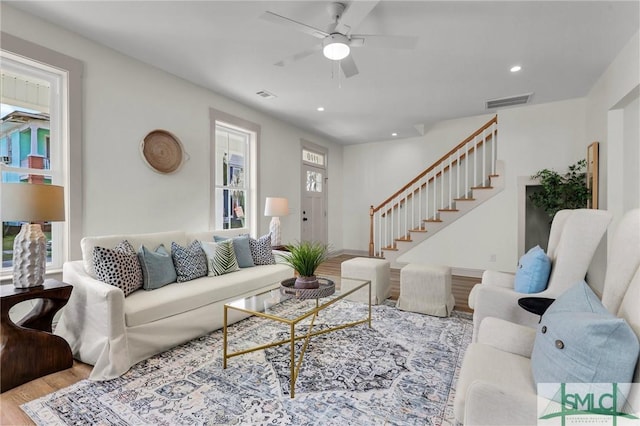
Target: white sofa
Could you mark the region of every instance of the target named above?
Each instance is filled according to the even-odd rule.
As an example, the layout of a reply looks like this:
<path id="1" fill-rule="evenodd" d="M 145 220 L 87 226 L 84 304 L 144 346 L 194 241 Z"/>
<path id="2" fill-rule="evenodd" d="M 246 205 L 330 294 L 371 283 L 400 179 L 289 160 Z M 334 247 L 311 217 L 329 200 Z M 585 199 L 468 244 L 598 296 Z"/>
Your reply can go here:
<path id="1" fill-rule="evenodd" d="M 213 241 L 213 235 L 232 237 L 247 230 L 228 230 L 190 233 L 180 231 L 145 234 L 117 235 L 84 238 L 81 243 L 83 260 L 66 262 L 63 267 L 63 280 L 74 287 L 69 301 L 64 310 L 54 333 L 68 340 L 75 358 L 94 367 L 89 378 L 93 380 L 107 380 L 120 376 L 139 361 L 222 327 L 224 303 L 279 286 L 280 281 L 293 276 L 293 269 L 281 263 L 251 267 L 220 276 L 207 276 L 183 283 L 174 283 L 151 291 L 137 290 L 125 298 L 123 291 L 116 287 L 97 280 L 92 259 L 92 253 L 95 246 L 113 248 L 124 239 L 128 240 L 136 250 L 143 244 L 152 251 L 161 243 L 170 250 L 172 241 L 184 246 L 195 240 Z M 229 317 L 229 323 L 236 322 L 244 318 L 239 313 Z"/>

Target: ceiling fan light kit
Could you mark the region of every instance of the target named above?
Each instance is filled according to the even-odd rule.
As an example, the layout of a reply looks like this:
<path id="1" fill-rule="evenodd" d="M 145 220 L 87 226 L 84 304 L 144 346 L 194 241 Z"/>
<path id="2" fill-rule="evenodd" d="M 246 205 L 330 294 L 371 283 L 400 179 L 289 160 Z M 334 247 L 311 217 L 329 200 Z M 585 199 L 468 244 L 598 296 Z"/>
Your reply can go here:
<path id="1" fill-rule="evenodd" d="M 341 60 L 347 57 L 350 52 L 349 41 L 347 37 L 339 33 L 335 33 L 331 34 L 323 40 L 323 53 L 326 58 L 336 61 Z"/>

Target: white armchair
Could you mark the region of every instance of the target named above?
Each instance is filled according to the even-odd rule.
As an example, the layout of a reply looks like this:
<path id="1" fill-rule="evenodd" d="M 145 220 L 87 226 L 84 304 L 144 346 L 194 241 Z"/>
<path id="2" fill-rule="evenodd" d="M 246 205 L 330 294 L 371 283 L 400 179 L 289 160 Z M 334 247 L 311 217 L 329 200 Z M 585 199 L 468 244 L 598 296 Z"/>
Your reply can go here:
<path id="1" fill-rule="evenodd" d="M 594 254 L 613 216 L 605 210 L 579 209 L 576 210 L 561 210 L 555 215 L 550 232 L 547 253 L 551 260 L 552 267 L 547 289 L 539 293 L 535 293 L 535 297 L 556 298 L 574 284 L 584 279 Z M 481 283 L 475 285 L 470 293 L 468 301 L 469 305 L 474 311 L 473 319 L 474 325 L 472 342 L 477 342 L 480 324 L 486 316 L 497 317 L 515 323 L 527 326 L 533 326 L 537 323 L 539 316 L 526 311 L 517 304 L 518 299 L 528 295 L 514 291 L 514 282 L 515 274 L 487 270 L 483 274 Z"/>
<path id="2" fill-rule="evenodd" d="M 535 425 L 537 421 L 537 408 L 538 396 L 532 374 L 530 358 L 535 337 L 535 329 L 496 318 L 486 317 L 479 326 L 477 343 L 471 343 L 466 352 L 456 389 L 454 412 L 457 422 L 467 425 Z M 638 337 L 640 337 L 640 245 L 640 208 L 627 213 L 621 222 L 614 236 L 608 258 L 602 301 L 608 310 L 627 321 Z M 633 383 L 640 382 L 640 367 L 636 367 Z"/>

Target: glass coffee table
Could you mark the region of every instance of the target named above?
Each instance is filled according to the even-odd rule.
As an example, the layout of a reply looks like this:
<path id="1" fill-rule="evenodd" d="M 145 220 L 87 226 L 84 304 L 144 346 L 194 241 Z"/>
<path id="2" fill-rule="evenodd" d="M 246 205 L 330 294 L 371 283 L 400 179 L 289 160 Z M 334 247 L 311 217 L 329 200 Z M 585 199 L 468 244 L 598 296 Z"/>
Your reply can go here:
<path id="1" fill-rule="evenodd" d="M 366 323 L 371 327 L 371 281 L 336 277 L 327 277 L 323 279 L 333 281 L 337 287 L 342 287 L 344 283 L 348 282 L 350 290 L 343 293 L 337 290 L 330 296 L 318 298 L 296 300 L 296 296 L 282 293 L 279 287 L 224 304 L 223 346 L 223 368 L 227 369 L 227 360 L 237 356 L 284 344 L 290 344 L 290 395 L 293 399 L 295 395 L 295 383 L 306 351 L 311 337 Z M 289 338 L 229 353 L 228 348 L 228 320 L 231 310 L 288 325 Z M 369 295 L 368 314 L 365 318 L 314 331 L 314 324 L 321 312 L 337 302 L 358 291 L 364 292 L 368 290 Z M 307 331 L 296 334 L 296 325 L 308 319 L 309 324 Z M 304 342 L 296 363 L 295 350 L 295 342 L 304 338 Z M 298 309 L 282 309 L 281 304 L 285 303 L 299 303 Z"/>

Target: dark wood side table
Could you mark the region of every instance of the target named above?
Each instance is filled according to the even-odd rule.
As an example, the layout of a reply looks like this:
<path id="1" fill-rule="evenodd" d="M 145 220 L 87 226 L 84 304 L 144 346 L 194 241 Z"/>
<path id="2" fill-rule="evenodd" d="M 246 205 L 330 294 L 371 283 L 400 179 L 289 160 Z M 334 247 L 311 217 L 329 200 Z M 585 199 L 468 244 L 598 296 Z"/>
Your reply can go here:
<path id="1" fill-rule="evenodd" d="M 45 280 L 44 285 L 23 289 L 16 288 L 12 285 L 0 285 L 0 391 L 3 392 L 39 377 L 72 367 L 73 363 L 72 351 L 65 339 L 52 334 L 52 322 L 55 314 L 67 303 L 73 288 L 71 285 L 55 280 Z M 39 299 L 33 309 L 21 320 L 16 324 L 12 322 L 9 316 L 9 309 L 20 302 L 35 299 Z"/>

